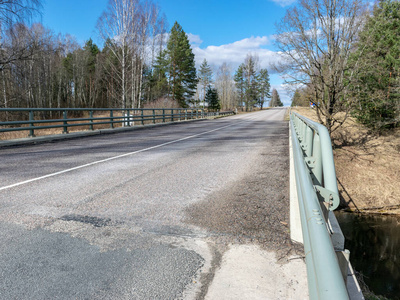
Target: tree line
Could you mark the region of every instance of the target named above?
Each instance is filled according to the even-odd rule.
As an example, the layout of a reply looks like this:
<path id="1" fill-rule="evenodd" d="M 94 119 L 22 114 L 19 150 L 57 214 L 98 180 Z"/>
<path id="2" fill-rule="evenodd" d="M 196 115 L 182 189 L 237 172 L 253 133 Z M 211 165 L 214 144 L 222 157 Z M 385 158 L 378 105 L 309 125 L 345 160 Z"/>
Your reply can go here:
<path id="1" fill-rule="evenodd" d="M 98 21 L 97 28 L 104 42 L 102 50 L 90 38 L 82 48 L 73 36 L 67 35 L 56 35 L 49 29 L 38 23 L 27 25 L 19 19 L 13 20 L 6 27 L 1 19 L 0 84 L 1 88 L 0 99 L 0 107 L 50 107 L 54 108 L 71 107 L 116 107 L 131 108 L 140 107 L 143 100 L 152 97 L 148 82 L 150 78 L 146 74 L 149 62 L 154 61 L 157 52 L 164 48 L 166 41 L 167 23 L 158 6 L 150 1 L 141 2 L 137 0 L 110 0 L 106 9 Z M 24 0 L 2 1 L 0 7 L 1 12 L 12 10 L 14 4 L 28 11 L 34 10 L 30 4 L 39 2 Z M 15 7 L 15 15 L 20 11 Z"/>
<path id="2" fill-rule="evenodd" d="M 0 107 L 87 108 L 101 107 L 138 108 L 152 104 L 184 107 L 191 106 L 213 109 L 232 109 L 236 107 L 242 107 L 248 110 L 256 106 L 263 107 L 264 103 L 270 96 L 270 87 L 268 70 L 258 68 L 258 57 L 249 55 L 233 76 L 233 69 L 225 62 L 218 68 L 215 75 L 205 59 L 197 72 L 195 65 L 195 58 L 187 35 L 179 23 L 175 22 L 170 31 L 165 17 L 158 5 L 148 0 L 109 0 L 107 7 L 97 22 L 97 30 L 103 42 L 103 46 L 96 45 L 91 38 L 81 47 L 73 36 L 56 34 L 50 29 L 39 23 L 30 24 L 34 15 L 40 12 L 41 5 L 40 0 L 9 0 L 0 2 L 0 26 Z"/>
<path id="3" fill-rule="evenodd" d="M 377 130 L 398 127 L 400 123 L 400 2 L 393 0 L 378 0 L 372 10 L 368 9 L 368 3 L 358 0 L 329 0 L 321 2 L 314 0 L 301 0 L 297 5 L 287 11 L 286 15 L 277 26 L 277 45 L 285 60 L 276 68 L 287 75 L 287 83 L 296 87 L 292 100 L 292 105 L 315 105 L 318 117 L 331 133 L 335 130 L 351 115 L 368 126 Z"/>
<path id="4" fill-rule="evenodd" d="M 260 68 L 258 55 L 248 54 L 243 63 L 242 62 L 232 76 L 232 68 L 225 62 L 218 68 L 214 83 L 213 76 L 213 72 L 206 59 L 203 60 L 198 73 L 198 88 L 194 103 L 196 105 L 205 104 L 212 109 L 216 109 L 240 108 L 247 111 L 251 110 L 255 107 L 262 109 L 265 103 L 270 99 L 269 106 L 284 106 L 280 100 L 278 92 L 274 89 L 271 97 L 271 85 L 268 70 Z"/>

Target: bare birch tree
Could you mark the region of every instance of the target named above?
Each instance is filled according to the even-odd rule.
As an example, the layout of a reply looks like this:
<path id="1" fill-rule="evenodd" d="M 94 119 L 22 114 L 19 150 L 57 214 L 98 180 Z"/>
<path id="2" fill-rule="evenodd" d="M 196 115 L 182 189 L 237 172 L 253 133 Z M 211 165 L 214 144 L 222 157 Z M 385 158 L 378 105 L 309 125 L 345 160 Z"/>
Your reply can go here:
<path id="1" fill-rule="evenodd" d="M 232 73 L 232 67 L 225 62 L 218 68 L 216 75 L 216 80 L 215 85 L 218 92 L 219 98 L 221 102 L 221 109 L 232 109 L 236 106 L 237 102 L 235 90 L 235 84 L 233 80 Z"/>
<path id="2" fill-rule="evenodd" d="M 137 42 L 136 63 L 135 69 L 137 70 L 136 75 L 135 94 L 138 100 L 133 101 L 132 106 L 135 107 L 141 107 L 142 90 L 143 82 L 143 75 L 144 65 L 147 58 L 148 46 L 148 41 L 151 28 L 150 23 L 154 13 L 156 13 L 155 6 L 152 2 L 147 0 L 141 5 L 141 9 L 138 16 L 138 38 Z"/>
<path id="3" fill-rule="evenodd" d="M 276 68 L 285 74 L 287 83 L 311 86 L 313 90 L 319 119 L 331 132 L 344 122 L 350 107 L 347 87 L 347 83 L 352 80 L 355 69 L 350 70 L 348 66 L 348 60 L 351 53 L 354 49 L 357 34 L 361 28 L 364 20 L 363 15 L 365 11 L 362 0 L 300 0 L 295 7 L 288 9 L 285 16 L 277 26 L 277 46 L 282 55 L 282 63 Z M 338 113 L 343 111 L 347 113 L 340 117 Z"/>
<path id="4" fill-rule="evenodd" d="M 132 68 L 132 62 L 131 58 L 132 52 L 132 41 L 134 29 L 135 13 L 136 0 L 109 0 L 108 6 L 106 10 L 102 15 L 98 21 L 97 27 L 101 37 L 107 44 L 107 46 L 117 62 L 117 65 L 111 64 L 112 74 L 117 82 L 119 83 L 119 96 L 122 109 L 127 107 L 127 98 L 129 90 L 128 83 L 129 70 Z"/>
<path id="5" fill-rule="evenodd" d="M 2 78 L 3 106 L 8 108 L 8 102 L 5 75 L 6 77 L 5 70 L 10 63 L 24 59 L 30 59 L 34 51 L 34 47 L 22 47 L 20 43 L 18 48 L 9 47 L 10 43 L 5 43 L 6 35 L 15 42 L 15 36 L 21 28 L 15 24 L 20 24 L 31 21 L 32 17 L 36 14 L 38 14 L 41 7 L 41 3 L 40 0 L 0 0 L 0 75 Z"/>

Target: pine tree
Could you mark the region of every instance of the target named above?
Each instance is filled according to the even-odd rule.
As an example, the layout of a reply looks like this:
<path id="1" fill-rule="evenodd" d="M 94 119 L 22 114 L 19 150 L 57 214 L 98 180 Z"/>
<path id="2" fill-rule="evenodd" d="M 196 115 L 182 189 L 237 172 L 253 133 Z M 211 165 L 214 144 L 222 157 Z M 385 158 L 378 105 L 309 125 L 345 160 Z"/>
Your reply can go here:
<path id="1" fill-rule="evenodd" d="M 168 62 L 168 71 L 170 90 L 169 94 L 170 94 L 173 100 L 177 100 L 182 107 L 186 107 L 187 105 L 186 101 L 193 96 L 197 84 L 197 80 L 194 56 L 187 36 L 180 25 L 176 21 L 171 30 L 167 45 L 166 51 Z"/>

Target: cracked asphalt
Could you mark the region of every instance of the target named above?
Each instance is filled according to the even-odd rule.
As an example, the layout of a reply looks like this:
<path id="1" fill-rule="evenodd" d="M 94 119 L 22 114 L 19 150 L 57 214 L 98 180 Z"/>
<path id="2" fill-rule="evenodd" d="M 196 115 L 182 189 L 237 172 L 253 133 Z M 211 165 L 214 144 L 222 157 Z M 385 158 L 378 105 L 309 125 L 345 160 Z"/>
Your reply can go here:
<path id="1" fill-rule="evenodd" d="M 283 259 L 299 248 L 291 243 L 289 235 L 288 154 L 288 124 L 284 119 L 285 109 L 272 109 L 264 111 L 244 114 L 219 119 L 177 124 L 114 134 L 87 137 L 28 146 L 0 148 L 0 299 L 204 299 L 225 251 L 231 244 L 256 244 L 267 250 L 275 251 Z"/>

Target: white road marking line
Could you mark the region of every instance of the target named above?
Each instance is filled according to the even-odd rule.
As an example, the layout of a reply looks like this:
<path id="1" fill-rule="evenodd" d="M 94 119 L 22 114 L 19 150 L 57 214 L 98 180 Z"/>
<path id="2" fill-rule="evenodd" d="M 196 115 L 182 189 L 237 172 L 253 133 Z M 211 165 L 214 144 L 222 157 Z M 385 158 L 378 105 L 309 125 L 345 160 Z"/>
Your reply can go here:
<path id="1" fill-rule="evenodd" d="M 241 122 L 232 124 L 221 127 L 201 133 L 171 141 L 154 146 L 147 148 L 139 150 L 108 158 L 93 162 L 79 166 L 60 171 L 35 178 L 20 182 L 6 186 L 0 187 L 0 191 L 12 188 L 18 186 L 33 182 L 51 177 L 52 177 L 76 170 L 80 169 L 105 162 L 135 154 L 147 151 L 158 148 L 192 138 L 203 135 L 229 127 L 237 125 L 243 122 Z"/>

